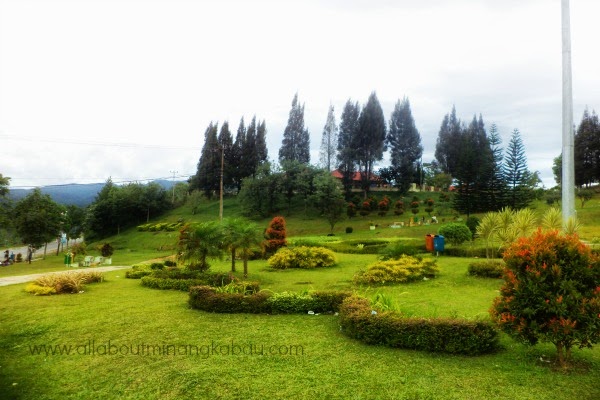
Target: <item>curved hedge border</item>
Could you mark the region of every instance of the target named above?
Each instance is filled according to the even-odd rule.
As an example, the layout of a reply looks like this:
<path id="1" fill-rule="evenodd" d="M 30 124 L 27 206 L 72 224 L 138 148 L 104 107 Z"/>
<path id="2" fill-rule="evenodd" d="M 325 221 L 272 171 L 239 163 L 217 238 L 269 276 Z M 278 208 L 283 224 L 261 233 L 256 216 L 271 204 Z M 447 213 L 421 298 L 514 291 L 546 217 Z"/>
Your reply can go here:
<path id="1" fill-rule="evenodd" d="M 474 355 L 490 353 L 499 349 L 499 343 L 498 332 L 492 324 L 488 322 L 441 318 L 437 319 L 413 318 L 405 318 L 393 312 L 374 313 L 368 299 L 356 296 L 346 298 L 340 308 L 340 322 L 342 332 L 352 338 L 360 340 L 368 344 L 384 345 L 390 347 L 455 354 Z"/>
<path id="2" fill-rule="evenodd" d="M 248 295 L 237 293 L 219 293 L 216 288 L 209 286 L 197 286 L 190 288 L 189 303 L 191 308 L 218 313 L 245 313 L 258 314 L 262 313 L 275 314 L 305 313 L 312 311 L 316 313 L 337 312 L 344 299 L 350 296 L 351 292 L 329 291 L 318 291 L 305 295 L 299 295 L 292 293 L 286 293 L 272 294 L 271 292 L 263 291 Z"/>
<path id="3" fill-rule="evenodd" d="M 219 293 L 216 288 L 208 286 L 197 286 L 190 288 L 189 307 L 209 312 L 223 313 L 282 314 L 313 312 L 317 313 L 332 312 L 339 312 L 342 332 L 349 337 L 360 340 L 368 344 L 384 345 L 391 347 L 452 354 L 475 355 L 490 353 L 499 349 L 498 332 L 492 324 L 488 322 L 457 319 L 446 319 L 404 318 L 395 312 L 373 312 L 368 299 L 353 295 L 349 292 L 323 291 L 303 295 L 285 292 L 276 294 L 263 291 L 249 295 L 238 293 Z"/>
<path id="4" fill-rule="evenodd" d="M 209 285 L 213 287 L 221 287 L 229 284 L 237 279 L 227 273 L 193 271 L 177 269 L 178 268 L 170 268 L 161 270 L 154 270 L 149 274 L 141 277 L 141 284 L 146 287 L 163 290 L 172 290 L 189 291 L 192 286 Z M 255 284 L 257 292 L 259 284 Z"/>

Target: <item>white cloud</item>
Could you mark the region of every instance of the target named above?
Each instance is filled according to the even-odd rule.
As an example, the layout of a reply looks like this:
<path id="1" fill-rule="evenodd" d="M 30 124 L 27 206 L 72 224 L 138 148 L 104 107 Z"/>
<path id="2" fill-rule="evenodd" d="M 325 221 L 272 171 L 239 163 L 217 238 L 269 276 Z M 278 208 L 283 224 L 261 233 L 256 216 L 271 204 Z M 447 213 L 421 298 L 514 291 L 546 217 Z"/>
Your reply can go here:
<path id="1" fill-rule="evenodd" d="M 561 76 L 560 3 L 539 0 L 521 1 L 464 0 L 406 1 L 207 1 L 90 1 L 0 0 L 0 137 L 3 150 L 0 173 L 13 177 L 12 186 L 104 181 L 108 178 L 138 179 L 169 176 L 170 170 L 194 174 L 206 126 L 212 121 L 229 120 L 233 133 L 242 115 L 248 122 L 254 114 L 267 121 L 269 153 L 276 160 L 294 92 L 306 106 L 305 118 L 311 137 L 313 155 L 317 153 L 329 103 L 335 106 L 338 120 L 348 97 L 363 103 L 375 89 L 388 119 L 396 100 L 408 95 L 425 147 L 425 155 L 432 157 L 441 119 L 455 104 L 460 118 L 467 121 L 480 112 L 488 126 L 496 122 L 506 143 L 514 127 L 522 132 L 531 169 L 539 169 L 546 185 L 553 185 L 551 166 L 561 147 Z M 595 21 L 600 5 L 592 0 L 573 0 L 571 5 L 575 118 L 578 123 L 584 108 L 599 108 L 600 80 L 597 73 L 600 63 L 595 52 Z M 163 146 L 171 148 L 81 145 L 64 143 L 77 140 L 108 144 L 133 143 Z"/>

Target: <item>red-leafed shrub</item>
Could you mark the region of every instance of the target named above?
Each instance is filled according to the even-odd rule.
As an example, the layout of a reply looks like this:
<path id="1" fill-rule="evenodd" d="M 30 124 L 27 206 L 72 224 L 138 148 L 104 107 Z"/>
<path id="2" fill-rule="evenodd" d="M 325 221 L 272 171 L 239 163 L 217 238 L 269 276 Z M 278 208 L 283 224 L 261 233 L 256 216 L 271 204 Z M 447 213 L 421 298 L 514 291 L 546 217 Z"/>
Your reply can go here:
<path id="1" fill-rule="evenodd" d="M 521 238 L 509 247 L 504 254 L 505 267 L 504 274 L 504 283 L 500 291 L 500 297 L 496 298 L 490 311 L 492 317 L 501 329 L 520 341 L 533 345 L 539 341 L 552 343 L 556 346 L 559 363 L 564 367 L 570 359 L 571 348 L 576 345 L 581 348 L 590 347 L 600 339 L 600 263 L 598 257 L 592 254 L 590 248 L 582 243 L 576 235 L 562 235 L 556 231 L 543 232 L 539 230 L 530 237 Z"/>
<path id="2" fill-rule="evenodd" d="M 275 253 L 278 249 L 287 245 L 286 223 L 284 218 L 280 216 L 275 216 L 271 221 L 268 227 L 265 232 L 265 239 L 266 239 L 263 243 L 263 248 L 266 255 L 270 255 Z"/>

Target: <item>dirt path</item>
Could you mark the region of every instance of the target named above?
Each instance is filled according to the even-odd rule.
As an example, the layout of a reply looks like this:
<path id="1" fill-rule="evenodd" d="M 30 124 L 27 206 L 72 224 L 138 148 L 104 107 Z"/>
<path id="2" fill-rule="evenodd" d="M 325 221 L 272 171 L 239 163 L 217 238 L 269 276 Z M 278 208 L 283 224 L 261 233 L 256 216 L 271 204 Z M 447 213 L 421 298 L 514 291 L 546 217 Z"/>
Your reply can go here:
<path id="1" fill-rule="evenodd" d="M 15 276 L 0 277 L 0 286 L 6 286 L 14 284 L 18 284 L 27 282 L 32 281 L 36 279 L 41 276 L 51 274 L 70 273 L 78 271 L 87 270 L 89 269 L 77 269 L 77 270 L 49 272 Z M 123 269 L 127 269 L 132 268 L 129 266 L 107 266 L 103 267 L 90 267 L 89 270 L 103 272 Z"/>

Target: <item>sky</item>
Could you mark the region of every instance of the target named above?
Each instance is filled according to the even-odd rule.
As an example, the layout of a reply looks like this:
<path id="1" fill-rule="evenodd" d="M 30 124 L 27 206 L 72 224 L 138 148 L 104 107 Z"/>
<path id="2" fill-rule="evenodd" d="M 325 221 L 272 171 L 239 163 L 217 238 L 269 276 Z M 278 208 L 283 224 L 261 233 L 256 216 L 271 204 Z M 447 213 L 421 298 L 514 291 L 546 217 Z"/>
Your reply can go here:
<path id="1" fill-rule="evenodd" d="M 458 117 L 467 124 L 481 113 L 487 128 L 496 123 L 505 147 L 514 128 L 520 130 L 530 171 L 538 171 L 546 188 L 555 185 L 551 167 L 562 146 L 561 0 L 302 0 L 218 0 L 214 1 L 168 0 L 0 0 L 0 174 L 10 177 L 10 188 L 80 183 L 143 181 L 160 178 L 183 180 L 195 173 L 208 124 L 229 121 L 233 136 L 242 117 L 248 123 L 253 116 L 266 121 L 269 158 L 276 162 L 294 93 L 305 106 L 305 123 L 311 137 L 311 163 L 318 164 L 321 139 L 330 103 L 334 106 L 337 124 L 347 99 L 365 104 L 374 90 L 388 121 L 396 102 L 407 96 L 424 148 L 423 163 L 434 159 L 435 144 L 443 117 L 455 106 Z M 600 111 L 600 86 L 597 19 L 600 14 L 599 0 L 570 0 L 571 21 L 574 123 L 579 125 L 584 109 Z"/>

